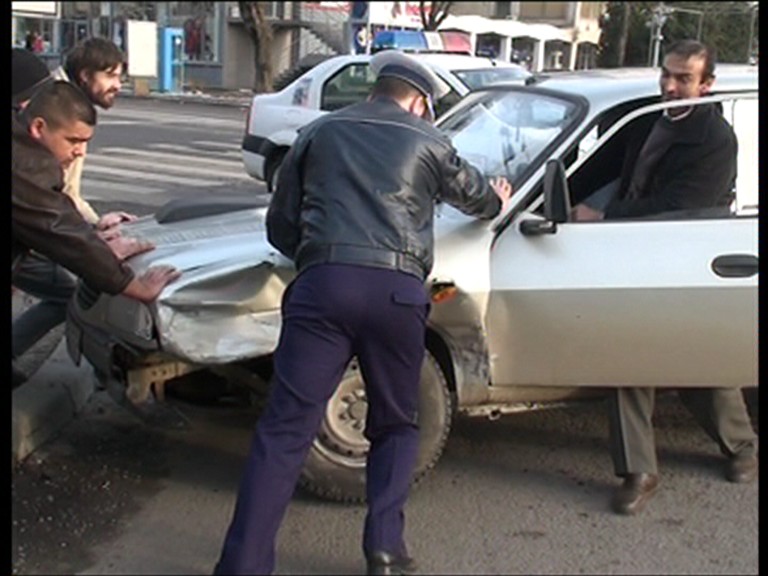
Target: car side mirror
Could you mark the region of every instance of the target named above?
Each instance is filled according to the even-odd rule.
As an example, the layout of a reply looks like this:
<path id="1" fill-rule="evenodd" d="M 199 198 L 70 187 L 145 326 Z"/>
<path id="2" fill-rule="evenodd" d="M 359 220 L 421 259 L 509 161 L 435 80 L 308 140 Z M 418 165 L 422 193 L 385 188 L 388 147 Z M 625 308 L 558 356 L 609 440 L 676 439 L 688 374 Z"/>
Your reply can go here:
<path id="1" fill-rule="evenodd" d="M 552 222 L 559 223 L 567 222 L 570 218 L 571 208 L 570 197 L 564 164 L 560 159 L 552 159 L 546 162 L 543 186 L 544 194 L 544 215 L 547 220 Z"/>
<path id="2" fill-rule="evenodd" d="M 520 232 L 526 236 L 537 236 L 547 234 L 555 234 L 559 223 L 568 222 L 571 210 L 570 198 L 564 164 L 558 159 L 551 159 L 546 164 L 543 184 L 544 202 L 543 210 L 544 220 L 525 220 L 520 223 Z"/>

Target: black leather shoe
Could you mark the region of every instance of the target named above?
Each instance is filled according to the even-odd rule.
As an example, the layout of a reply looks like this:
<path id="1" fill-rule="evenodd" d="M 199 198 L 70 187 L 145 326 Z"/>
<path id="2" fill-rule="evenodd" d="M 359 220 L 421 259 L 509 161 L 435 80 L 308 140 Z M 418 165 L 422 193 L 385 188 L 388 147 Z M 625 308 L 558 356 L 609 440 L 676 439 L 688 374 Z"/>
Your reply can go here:
<path id="1" fill-rule="evenodd" d="M 367 574 L 382 576 L 415 574 L 417 567 L 414 559 L 406 556 L 396 556 L 387 552 L 379 551 L 370 554 L 367 558 Z"/>
<path id="2" fill-rule="evenodd" d="M 617 513 L 627 515 L 633 515 L 642 511 L 642 510 L 658 488 L 659 482 L 658 476 L 654 474 L 641 473 L 639 474 L 630 474 L 626 475 L 623 483 L 616 491 L 613 498 L 612 505 L 613 510 Z"/>
<path id="3" fill-rule="evenodd" d="M 748 483 L 754 481 L 757 476 L 758 470 L 758 458 L 754 455 L 738 455 L 738 454 L 728 459 L 725 476 L 728 481 L 736 483 Z"/>

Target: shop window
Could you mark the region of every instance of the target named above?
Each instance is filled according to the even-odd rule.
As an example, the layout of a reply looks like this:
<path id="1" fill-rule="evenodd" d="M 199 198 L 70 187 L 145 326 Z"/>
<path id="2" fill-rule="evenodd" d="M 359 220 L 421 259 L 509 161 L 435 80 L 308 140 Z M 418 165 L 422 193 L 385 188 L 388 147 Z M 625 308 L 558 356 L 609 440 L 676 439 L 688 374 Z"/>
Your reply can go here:
<path id="1" fill-rule="evenodd" d="M 190 62 L 219 62 L 219 28 L 219 3 L 213 2 L 167 2 L 166 6 L 167 12 L 166 25 L 183 29 L 184 33 L 184 58 Z"/>
<path id="2" fill-rule="evenodd" d="M 52 45 L 54 25 L 55 21 L 42 18 L 18 18 L 16 35 L 17 41 L 17 46 L 26 48 L 39 54 L 44 54 L 52 52 L 54 48 Z"/>

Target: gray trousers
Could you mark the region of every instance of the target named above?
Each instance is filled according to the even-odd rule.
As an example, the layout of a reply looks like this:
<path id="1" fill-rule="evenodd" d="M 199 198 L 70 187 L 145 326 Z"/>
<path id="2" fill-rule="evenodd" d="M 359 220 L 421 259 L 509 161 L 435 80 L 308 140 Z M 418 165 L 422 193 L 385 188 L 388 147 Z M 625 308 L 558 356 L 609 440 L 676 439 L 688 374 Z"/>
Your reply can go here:
<path id="1" fill-rule="evenodd" d="M 639 473 L 657 474 L 657 463 L 652 420 L 655 401 L 655 388 L 618 388 L 611 394 L 609 411 L 610 433 L 610 448 L 616 476 Z M 679 398 L 708 435 L 717 443 L 723 455 L 731 457 L 737 454 L 757 454 L 757 436 L 753 430 L 741 389 L 689 388 L 679 390 Z"/>
<path id="2" fill-rule="evenodd" d="M 12 357 L 16 358 L 22 355 L 54 328 L 65 321 L 67 306 L 76 288 L 76 276 L 61 266 L 39 254 L 31 253 L 21 259 L 13 275 L 12 284 L 24 292 L 41 300 L 14 319 L 12 326 Z"/>

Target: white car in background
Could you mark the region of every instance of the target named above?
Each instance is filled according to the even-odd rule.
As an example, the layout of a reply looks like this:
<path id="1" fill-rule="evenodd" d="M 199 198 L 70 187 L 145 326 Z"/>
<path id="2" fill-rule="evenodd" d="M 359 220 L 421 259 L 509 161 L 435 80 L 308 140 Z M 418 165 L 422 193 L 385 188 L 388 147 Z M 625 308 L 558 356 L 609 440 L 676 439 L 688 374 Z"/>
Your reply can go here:
<path id="1" fill-rule="evenodd" d="M 331 57 L 315 66 L 283 89 L 273 94 L 261 94 L 254 96 L 247 116 L 245 133 L 242 144 L 243 161 L 247 173 L 255 179 L 266 182 L 270 192 L 274 189 L 283 157 L 295 139 L 298 129 L 327 112 L 333 111 L 365 99 L 376 79 L 369 65 L 371 55 L 360 54 Z M 438 118 L 472 89 L 501 82 L 523 82 L 532 75 L 525 67 L 507 62 L 460 54 L 434 53 L 420 53 L 413 56 L 432 68 L 449 89 L 446 95 L 434 104 Z"/>

